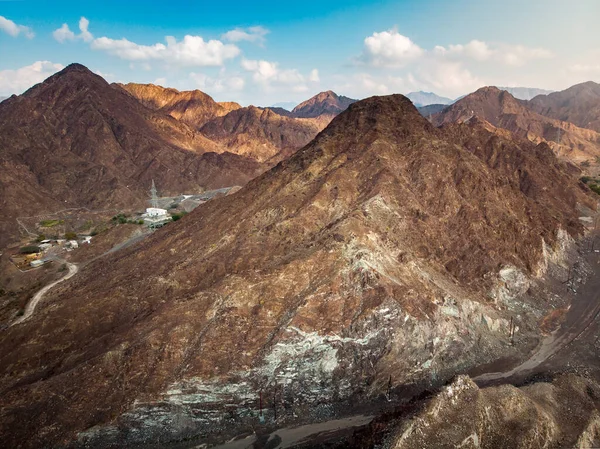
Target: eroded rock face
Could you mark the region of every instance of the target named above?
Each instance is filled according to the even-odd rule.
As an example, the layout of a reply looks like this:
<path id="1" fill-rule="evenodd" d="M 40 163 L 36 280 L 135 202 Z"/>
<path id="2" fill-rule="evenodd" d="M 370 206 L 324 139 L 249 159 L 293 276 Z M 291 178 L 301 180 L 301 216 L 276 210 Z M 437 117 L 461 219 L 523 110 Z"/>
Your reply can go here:
<path id="1" fill-rule="evenodd" d="M 549 383 L 540 382 L 519 388 L 509 385 L 479 389 L 475 383 L 466 376 L 460 376 L 438 394 L 412 419 L 401 426 L 390 439 L 390 447 L 397 449 L 407 449 L 427 447 L 446 448 L 496 448 L 503 447 L 520 448 L 571 447 L 583 448 L 596 447 L 600 441 L 599 413 L 600 409 L 600 388 L 594 381 L 572 375 L 564 375 Z"/>
<path id="2" fill-rule="evenodd" d="M 576 204 L 595 204 L 546 145 L 504 138 L 474 123 L 435 129 L 404 96 L 396 95 L 359 101 L 339 116 L 311 143 L 233 195 L 206 204 L 140 243 L 90 264 L 48 296 L 46 304 L 28 323 L 8 329 L 0 345 L 0 386 L 5 404 L 0 430 L 9 443 L 18 441 L 33 447 L 41 441 L 73 439 L 99 446 L 115 443 L 204 436 L 255 421 L 260 398 L 277 398 L 290 416 L 345 401 L 365 401 L 387 389 L 390 378 L 394 386 L 413 384 L 432 385 L 476 364 L 492 360 L 507 352 L 510 320 L 513 315 L 523 334 L 534 338 L 547 304 L 532 297 L 520 298 L 528 282 L 535 282 L 542 265 L 562 258 L 563 233 L 575 237 L 582 231 Z"/>

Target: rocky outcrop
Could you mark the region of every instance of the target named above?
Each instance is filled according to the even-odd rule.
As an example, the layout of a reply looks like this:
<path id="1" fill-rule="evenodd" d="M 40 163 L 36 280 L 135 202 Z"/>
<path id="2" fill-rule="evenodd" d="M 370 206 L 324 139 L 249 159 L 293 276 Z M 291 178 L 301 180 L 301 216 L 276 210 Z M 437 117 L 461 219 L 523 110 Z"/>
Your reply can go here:
<path id="1" fill-rule="evenodd" d="M 538 144 L 490 132 L 478 123 L 433 127 L 404 96 L 367 98 L 350 106 L 309 144 L 232 195 L 205 204 L 140 243 L 89 264 L 50 293 L 45 304 L 28 322 L 7 329 L 0 343 L 0 388 L 4 402 L 0 430 L 8 446 L 32 447 L 67 440 L 100 447 L 195 437 L 198 441 L 257 422 L 260 400 L 277 401 L 285 420 L 317 410 L 331 410 L 332 404 L 363 403 L 392 387 L 435 385 L 477 364 L 489 362 L 537 339 L 539 322 L 549 306 L 545 298 L 535 296 L 534 285 L 545 265 L 561 259 L 562 242 L 582 232 L 577 204 L 596 204 L 545 143 Z M 520 330 L 514 347 L 508 345 L 511 316 Z"/>
<path id="2" fill-rule="evenodd" d="M 427 403 L 421 412 L 401 426 L 390 439 L 389 447 L 396 449 L 408 449 L 428 447 L 445 448 L 494 448 L 505 447 L 529 449 L 552 447 L 567 447 L 586 448 L 597 447 L 600 442 L 600 386 L 594 381 L 573 375 L 563 375 L 551 382 L 539 382 L 518 388 L 511 385 L 505 385 L 480 389 L 468 376 L 460 376 Z"/>

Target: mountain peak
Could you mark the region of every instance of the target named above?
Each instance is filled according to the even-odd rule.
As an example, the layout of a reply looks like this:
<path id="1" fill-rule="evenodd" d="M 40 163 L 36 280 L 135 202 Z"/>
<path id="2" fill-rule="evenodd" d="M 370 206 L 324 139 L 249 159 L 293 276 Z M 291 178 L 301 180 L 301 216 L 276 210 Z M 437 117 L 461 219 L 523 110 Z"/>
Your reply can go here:
<path id="1" fill-rule="evenodd" d="M 320 93 L 301 103 L 292 110 L 293 115 L 300 118 L 310 118 L 317 117 L 321 115 L 336 115 L 345 110 L 348 106 L 357 101 L 347 97 L 341 96 L 330 90 Z"/>

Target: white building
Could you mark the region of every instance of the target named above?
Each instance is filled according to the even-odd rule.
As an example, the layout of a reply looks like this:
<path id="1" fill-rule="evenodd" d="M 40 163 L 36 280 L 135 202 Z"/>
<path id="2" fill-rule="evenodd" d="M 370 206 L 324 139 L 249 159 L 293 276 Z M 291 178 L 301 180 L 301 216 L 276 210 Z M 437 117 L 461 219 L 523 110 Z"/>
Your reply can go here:
<path id="1" fill-rule="evenodd" d="M 160 227 L 172 220 L 172 217 L 168 214 L 167 210 L 154 207 L 146 208 L 146 213 L 142 215 L 143 220 L 145 225 L 149 227 Z"/>

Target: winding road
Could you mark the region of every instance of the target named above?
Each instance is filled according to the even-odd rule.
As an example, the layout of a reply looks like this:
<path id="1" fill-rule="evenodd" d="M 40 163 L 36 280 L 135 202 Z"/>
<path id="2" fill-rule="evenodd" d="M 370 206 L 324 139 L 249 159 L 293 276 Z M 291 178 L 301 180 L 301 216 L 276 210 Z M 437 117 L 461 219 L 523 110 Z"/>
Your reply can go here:
<path id="1" fill-rule="evenodd" d="M 68 269 L 68 273 L 61 278 L 47 285 L 37 292 L 33 297 L 28 303 L 25 309 L 24 314 L 12 323 L 11 326 L 19 324 L 29 319 L 32 315 L 35 309 L 38 304 L 43 298 L 46 293 L 56 285 L 74 276 L 78 271 L 77 265 L 67 262 L 66 262 Z"/>
<path id="2" fill-rule="evenodd" d="M 538 367 L 568 346 L 575 340 L 583 335 L 600 314 L 600 277 L 596 272 L 578 290 L 567 313 L 566 318 L 559 328 L 543 339 L 531 356 L 519 365 L 502 372 L 489 372 L 472 378 L 480 386 L 484 386 L 492 382 L 500 380 L 504 383 L 515 383 L 524 377 L 535 373 Z M 587 257 L 591 266 L 598 265 L 599 254 L 591 253 Z"/>

